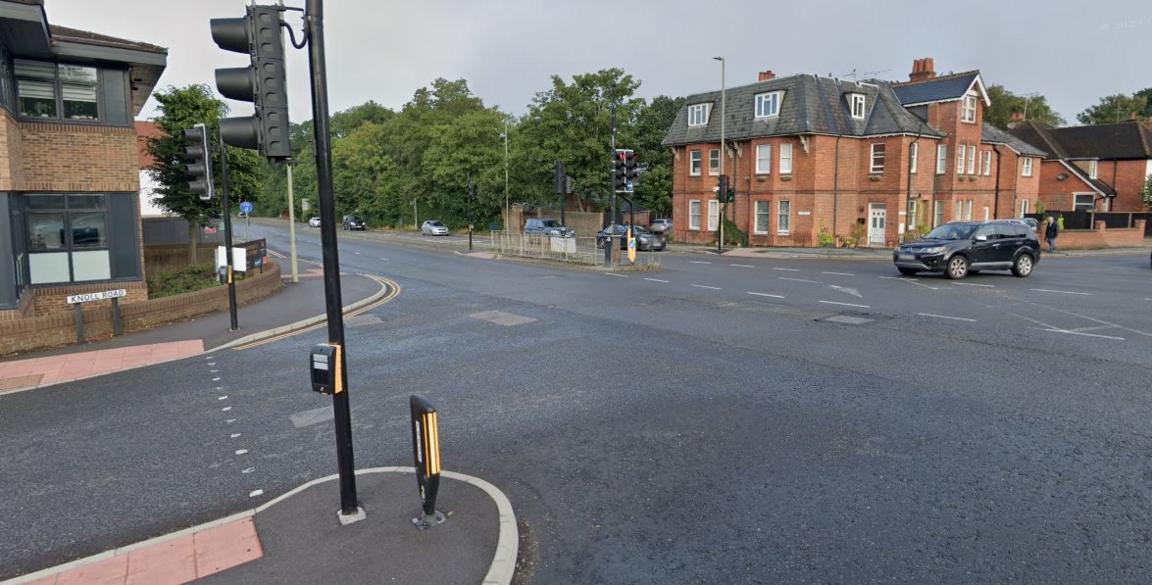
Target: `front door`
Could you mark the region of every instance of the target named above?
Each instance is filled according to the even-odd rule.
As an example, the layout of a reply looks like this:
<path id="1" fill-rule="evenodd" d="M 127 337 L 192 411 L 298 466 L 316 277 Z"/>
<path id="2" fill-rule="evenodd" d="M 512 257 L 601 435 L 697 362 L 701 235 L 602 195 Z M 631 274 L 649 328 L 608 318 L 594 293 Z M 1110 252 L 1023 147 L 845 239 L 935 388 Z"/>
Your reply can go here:
<path id="1" fill-rule="evenodd" d="M 873 203 L 870 206 L 870 214 L 868 234 L 869 247 L 884 247 L 886 244 L 886 205 Z"/>

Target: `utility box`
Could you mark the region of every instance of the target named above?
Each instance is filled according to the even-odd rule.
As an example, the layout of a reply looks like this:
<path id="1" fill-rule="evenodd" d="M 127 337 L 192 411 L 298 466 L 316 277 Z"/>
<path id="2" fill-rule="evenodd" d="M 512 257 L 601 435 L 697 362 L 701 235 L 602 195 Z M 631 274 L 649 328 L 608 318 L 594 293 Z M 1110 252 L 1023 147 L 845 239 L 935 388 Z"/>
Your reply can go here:
<path id="1" fill-rule="evenodd" d="M 340 363 L 339 346 L 326 344 L 321 344 L 312 348 L 310 356 L 310 368 L 312 387 L 313 391 L 323 394 L 335 395 L 342 390 L 342 379 L 340 369 Z"/>

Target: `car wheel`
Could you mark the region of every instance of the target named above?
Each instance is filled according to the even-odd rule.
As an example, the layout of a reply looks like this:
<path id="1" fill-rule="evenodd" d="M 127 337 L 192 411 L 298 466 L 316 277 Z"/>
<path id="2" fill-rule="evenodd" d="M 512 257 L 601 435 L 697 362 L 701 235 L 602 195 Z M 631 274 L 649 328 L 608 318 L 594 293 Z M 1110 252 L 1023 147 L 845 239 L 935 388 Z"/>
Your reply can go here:
<path id="1" fill-rule="evenodd" d="M 968 275 L 969 269 L 969 261 L 963 256 L 959 255 L 955 255 L 948 261 L 945 273 L 948 278 L 954 280 L 964 279 Z"/>
<path id="2" fill-rule="evenodd" d="M 1027 277 L 1032 273 L 1034 266 L 1034 259 L 1028 254 L 1024 253 L 1019 255 L 1013 264 L 1012 273 L 1017 277 L 1023 278 Z"/>
<path id="3" fill-rule="evenodd" d="M 900 267 L 898 267 L 899 273 L 906 276 L 915 276 L 918 272 L 916 269 Z"/>

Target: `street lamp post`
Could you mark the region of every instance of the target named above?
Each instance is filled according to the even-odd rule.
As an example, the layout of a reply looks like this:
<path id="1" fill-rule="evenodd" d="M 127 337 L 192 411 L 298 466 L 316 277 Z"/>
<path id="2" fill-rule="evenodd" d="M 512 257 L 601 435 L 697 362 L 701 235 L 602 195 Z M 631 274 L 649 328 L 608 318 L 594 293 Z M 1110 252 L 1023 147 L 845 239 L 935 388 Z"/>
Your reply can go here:
<path id="1" fill-rule="evenodd" d="M 505 180 L 505 200 L 504 227 L 504 232 L 509 232 L 510 210 L 509 183 L 509 124 L 507 119 L 505 119 L 503 136 L 504 142 L 504 152 L 505 156 L 504 160 Z"/>
<path id="2" fill-rule="evenodd" d="M 720 163 L 719 174 L 722 178 L 725 174 L 725 160 L 726 156 L 725 147 L 726 98 L 725 72 L 726 66 L 726 58 L 717 56 L 712 59 L 719 61 L 721 65 L 721 114 L 720 137 Z M 719 210 L 717 252 L 723 252 L 724 225 L 723 223 L 726 216 L 726 193 L 721 193 L 718 188 L 717 195 Z M 717 184 L 726 184 L 725 180 Z"/>

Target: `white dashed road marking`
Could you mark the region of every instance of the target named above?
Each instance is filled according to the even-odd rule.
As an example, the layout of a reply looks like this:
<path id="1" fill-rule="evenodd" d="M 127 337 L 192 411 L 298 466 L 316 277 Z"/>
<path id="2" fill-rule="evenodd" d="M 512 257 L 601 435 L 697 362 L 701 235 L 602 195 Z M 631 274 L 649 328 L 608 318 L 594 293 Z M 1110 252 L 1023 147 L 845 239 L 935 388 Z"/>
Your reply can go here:
<path id="1" fill-rule="evenodd" d="M 230 406 L 226 406 L 221 409 L 222 412 L 228 412 L 232 410 L 232 407 Z"/>
<path id="2" fill-rule="evenodd" d="M 1030 289 L 1031 291 L 1038 292 L 1050 293 L 1061 294 L 1078 295 L 1085 296 L 1093 296 L 1093 293 L 1089 293 L 1068 291 L 1055 290 L 1045 289 Z"/>
<path id="3" fill-rule="evenodd" d="M 950 284 L 958 286 L 965 286 L 987 288 L 996 288 L 995 285 L 984 284 L 970 283 L 966 283 L 954 282 Z"/>
<path id="4" fill-rule="evenodd" d="M 855 304 L 839 302 L 821 300 L 819 303 L 832 305 L 853 307 L 858 308 L 871 308 L 869 305 Z"/>
<path id="5" fill-rule="evenodd" d="M 694 287 L 712 290 L 722 290 L 721 288 L 712 286 L 697 284 L 693 284 L 690 286 Z"/>
<path id="6" fill-rule="evenodd" d="M 690 260 L 689 263 L 696 264 L 712 264 L 712 262 L 708 261 L 707 261 Z"/>
<path id="7" fill-rule="evenodd" d="M 730 264 L 731 267 L 746 268 L 754 268 L 756 267 L 752 265 L 742 264 Z"/>
<path id="8" fill-rule="evenodd" d="M 669 281 L 660 279 L 650 278 L 645 278 L 644 280 L 652 282 L 663 283 L 669 283 Z"/>
<path id="9" fill-rule="evenodd" d="M 613 273 L 603 273 L 607 276 L 609 276 L 621 278 L 628 278 L 628 276 L 626 275 L 617 274 Z"/>
<path id="10" fill-rule="evenodd" d="M 821 274 L 840 276 L 855 276 L 855 274 L 838 272 L 825 271 Z"/>
<path id="11" fill-rule="evenodd" d="M 230 438 L 238 438 L 242 435 L 239 433 L 232 433 L 231 435 L 230 433 Z"/>
<path id="12" fill-rule="evenodd" d="M 819 282 L 811 280 L 794 278 L 784 277 L 778 277 L 779 280 L 783 280 L 787 281 L 817 284 Z"/>
<path id="13" fill-rule="evenodd" d="M 800 272 L 801 270 L 800 269 L 790 268 L 778 267 L 774 267 L 773 270 L 782 271 L 796 272 Z"/>
<path id="14" fill-rule="evenodd" d="M 1125 341 L 1125 338 L 1112 336 L 1101 335 L 1076 331 L 1067 330 L 1052 328 L 1054 329 L 1045 329 L 1045 331 L 1074 335 L 1097 338 L 1113 340 Z"/>
<path id="15" fill-rule="evenodd" d="M 760 297 L 764 297 L 780 299 L 784 299 L 785 297 L 781 295 L 770 294 L 766 293 L 752 292 L 747 292 L 746 294 Z"/>
<path id="16" fill-rule="evenodd" d="M 260 489 L 256 489 L 258 490 L 254 490 L 249 494 L 252 498 L 261 496 L 264 494 L 264 490 Z"/>
<path id="17" fill-rule="evenodd" d="M 926 313 L 918 313 L 919 316 L 941 319 L 960 321 L 967 322 L 977 322 L 977 320 L 968 318 L 949 316 L 936 314 Z"/>
<path id="18" fill-rule="evenodd" d="M 236 456 L 237 455 L 243 455 L 248 453 L 248 450 L 244 449 L 239 449 L 235 451 Z"/>
<path id="19" fill-rule="evenodd" d="M 218 400 L 227 400 L 229 397 L 226 395 L 218 397 Z"/>
<path id="20" fill-rule="evenodd" d="M 242 474 L 247 474 L 251 473 L 255 471 L 255 467 L 250 467 L 243 470 L 242 469 Z"/>

